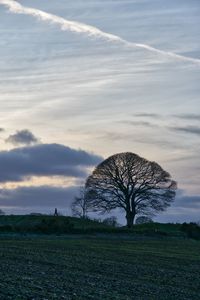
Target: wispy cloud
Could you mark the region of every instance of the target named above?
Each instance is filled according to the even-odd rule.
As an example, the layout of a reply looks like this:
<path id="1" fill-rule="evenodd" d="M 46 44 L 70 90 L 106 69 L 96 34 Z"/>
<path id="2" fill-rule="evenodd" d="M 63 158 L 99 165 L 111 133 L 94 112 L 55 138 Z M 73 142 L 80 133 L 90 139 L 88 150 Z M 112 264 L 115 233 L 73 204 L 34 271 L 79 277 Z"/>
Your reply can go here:
<path id="1" fill-rule="evenodd" d="M 98 38 L 102 38 L 108 41 L 117 42 L 123 45 L 128 47 L 141 48 L 151 52 L 153 52 L 166 57 L 170 57 L 170 58 L 187 62 L 191 62 L 196 64 L 200 66 L 200 60 L 195 58 L 188 57 L 167 51 L 161 50 L 146 44 L 140 43 L 136 43 L 130 42 L 116 35 L 109 33 L 103 31 L 93 26 L 78 22 L 74 21 L 70 21 L 58 16 L 33 8 L 26 7 L 22 5 L 16 1 L 10 0 L 0 0 L 0 4 L 1 4 L 9 8 L 10 11 L 17 14 L 23 14 L 30 15 L 39 19 L 40 20 L 54 24 L 60 26 L 61 30 L 66 31 L 70 31 L 72 32 L 86 34 L 86 35 Z"/>
<path id="2" fill-rule="evenodd" d="M 148 113 L 142 112 L 144 113 L 137 113 L 132 116 L 137 117 L 141 117 L 144 118 L 142 117 L 147 118 L 159 118 L 163 117 L 159 114 L 153 113 Z"/>
<path id="3" fill-rule="evenodd" d="M 156 124 L 146 121 L 138 121 L 124 120 L 125 121 L 120 121 L 120 123 L 121 123 L 133 126 L 138 126 L 149 127 L 153 127 L 157 126 Z"/>
<path id="4" fill-rule="evenodd" d="M 174 116 L 181 119 L 190 120 L 195 120 L 200 121 L 200 114 L 198 114 L 192 113 L 194 114 L 190 113 L 192 114 L 182 114 L 176 115 Z"/>
<path id="5" fill-rule="evenodd" d="M 187 125 L 189 126 L 179 127 L 180 126 L 174 127 L 168 127 L 172 130 L 185 133 L 191 134 L 200 135 L 200 128 L 199 126 Z"/>

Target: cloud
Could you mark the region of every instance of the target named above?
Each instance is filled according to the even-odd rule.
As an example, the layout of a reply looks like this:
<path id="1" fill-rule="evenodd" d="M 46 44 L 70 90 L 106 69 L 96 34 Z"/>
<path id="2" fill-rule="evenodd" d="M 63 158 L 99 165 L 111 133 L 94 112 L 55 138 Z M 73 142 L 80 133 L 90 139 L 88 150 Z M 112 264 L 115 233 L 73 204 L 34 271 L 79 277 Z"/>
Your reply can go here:
<path id="1" fill-rule="evenodd" d="M 195 126 L 189 125 L 190 126 L 180 127 L 170 127 L 170 129 L 177 131 L 186 133 L 191 134 L 193 134 L 200 135 L 200 128 L 199 126 Z"/>
<path id="2" fill-rule="evenodd" d="M 166 119 L 176 118 L 184 120 L 188 120 L 199 121 L 200 119 L 200 114 L 191 113 L 185 114 L 171 114 L 165 115 L 154 113 L 150 113 L 140 112 L 142 113 L 137 113 L 133 114 L 134 117 L 149 118 L 163 119 L 168 118 Z"/>
<path id="3" fill-rule="evenodd" d="M 158 114 L 154 113 L 137 113 L 132 116 L 137 117 L 144 117 L 157 118 L 161 118 L 162 116 Z"/>
<path id="4" fill-rule="evenodd" d="M 34 144 L 39 142 L 39 139 L 37 137 L 36 138 L 32 132 L 26 129 L 20 131 L 18 131 L 14 134 L 9 136 L 6 140 L 7 143 L 10 143 L 14 145 L 29 145 Z"/>
<path id="5" fill-rule="evenodd" d="M 14 189 L 0 189 L 0 207 L 24 208 L 28 208 L 32 209 L 34 207 L 48 208 L 52 207 L 69 208 L 72 200 L 79 191 L 79 187 L 75 186 L 69 187 L 61 187 L 41 186 L 36 187 L 22 187 Z"/>
<path id="6" fill-rule="evenodd" d="M 146 121 L 130 121 L 127 120 L 123 121 L 119 121 L 122 123 L 134 126 L 139 126 L 150 127 L 154 127 L 156 126 L 156 127 L 158 126 L 154 124 L 150 122 Z"/>
<path id="7" fill-rule="evenodd" d="M 170 208 L 168 208 L 166 212 L 157 216 L 154 220 L 161 222 L 176 222 L 180 223 L 187 222 L 198 222 L 200 221 L 200 217 L 199 213 L 200 209 L 200 195 L 186 195 L 184 190 L 177 190 L 177 195 L 175 200 L 172 204 Z"/>
<path id="8" fill-rule="evenodd" d="M 25 147 L 17 148 L 7 151 L 0 151 L 0 182 L 7 182 L 22 181 L 27 178 L 33 176 L 64 176 L 81 178 L 87 176 L 87 168 L 95 165 L 99 163 L 103 158 L 94 154 L 81 150 L 77 150 L 63 145 L 57 144 L 39 144 L 37 145 L 29 146 Z"/>
<path id="9" fill-rule="evenodd" d="M 190 208 L 199 209 L 200 211 L 200 195 L 196 195 L 192 196 L 188 195 L 182 195 L 181 197 L 181 195 L 177 197 L 175 202 L 174 203 L 173 207 Z"/>
<path id="10" fill-rule="evenodd" d="M 195 120 L 200 121 L 200 114 L 194 114 L 190 113 L 192 114 L 187 114 L 175 115 L 177 118 L 189 120 Z"/>
<path id="11" fill-rule="evenodd" d="M 38 9 L 27 7 L 22 5 L 16 1 L 10 0 L 0 0 L 0 4 L 5 6 L 9 8 L 12 13 L 29 15 L 34 17 L 45 22 L 51 23 L 59 26 L 61 30 L 65 31 L 69 31 L 81 34 L 85 34 L 90 37 L 102 38 L 108 41 L 113 42 L 117 42 L 127 47 L 132 48 L 139 48 L 167 57 L 185 62 L 191 62 L 200 65 L 200 60 L 198 59 L 181 55 L 171 52 L 158 49 L 149 45 L 141 43 L 136 43 L 130 42 L 116 35 L 109 33 L 103 31 L 98 28 L 82 23 L 65 19 L 56 15 L 51 14 Z"/>

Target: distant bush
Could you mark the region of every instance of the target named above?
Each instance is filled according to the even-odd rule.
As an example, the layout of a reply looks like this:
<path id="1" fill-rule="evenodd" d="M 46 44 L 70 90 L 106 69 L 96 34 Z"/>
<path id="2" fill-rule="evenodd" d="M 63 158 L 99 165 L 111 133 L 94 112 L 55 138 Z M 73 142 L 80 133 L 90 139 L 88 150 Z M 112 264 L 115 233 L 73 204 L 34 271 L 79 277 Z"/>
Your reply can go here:
<path id="1" fill-rule="evenodd" d="M 102 219 L 100 218 L 92 218 L 91 220 L 95 222 L 102 223 Z"/>
<path id="2" fill-rule="evenodd" d="M 112 217 L 105 218 L 102 222 L 102 224 L 109 226 L 116 227 L 120 226 L 119 225 L 117 221 L 117 218 L 114 216 L 110 216 Z"/>
<path id="3" fill-rule="evenodd" d="M 150 217 L 144 216 L 139 216 L 136 220 L 136 224 L 142 224 L 149 223 L 153 223 L 153 221 Z"/>
<path id="4" fill-rule="evenodd" d="M 189 223 L 184 223 L 182 224 L 180 229 L 187 234 L 187 237 L 195 239 L 200 239 L 200 226 L 196 223 L 194 223 L 190 222 L 192 223 L 187 224 Z"/>

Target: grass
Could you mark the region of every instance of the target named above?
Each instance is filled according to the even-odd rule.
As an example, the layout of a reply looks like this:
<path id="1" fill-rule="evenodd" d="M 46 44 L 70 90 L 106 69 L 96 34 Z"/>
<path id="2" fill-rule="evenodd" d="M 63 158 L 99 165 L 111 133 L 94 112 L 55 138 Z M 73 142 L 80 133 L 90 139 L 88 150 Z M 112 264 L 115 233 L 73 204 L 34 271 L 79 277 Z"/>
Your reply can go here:
<path id="1" fill-rule="evenodd" d="M 1 299 L 75 299 L 112 299 L 127 300 L 132 299 L 145 300 L 154 299 L 199 300 L 200 280 L 200 242 L 188 239 L 168 238 L 163 239 L 142 237 L 138 239 L 127 237 L 120 238 L 117 234 L 107 234 L 103 236 L 93 235 L 65 235 L 58 237 L 54 235 L 29 235 L 25 237 L 18 235 L 0 236 L 0 261 L 1 265 L 0 280 L 0 291 Z"/>

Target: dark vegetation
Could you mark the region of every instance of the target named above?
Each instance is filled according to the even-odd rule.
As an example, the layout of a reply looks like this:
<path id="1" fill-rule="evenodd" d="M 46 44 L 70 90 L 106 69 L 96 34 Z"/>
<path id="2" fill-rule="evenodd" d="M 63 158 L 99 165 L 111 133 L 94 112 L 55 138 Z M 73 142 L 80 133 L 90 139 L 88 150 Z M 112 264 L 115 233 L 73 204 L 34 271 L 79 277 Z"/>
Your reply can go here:
<path id="1" fill-rule="evenodd" d="M 200 225 L 190 222 L 192 223 L 186 224 L 188 223 L 184 223 L 182 224 L 180 229 L 185 233 L 186 233 L 188 238 L 199 239 L 200 241 Z"/>
<path id="2" fill-rule="evenodd" d="M 23 215 L 21 216 L 14 215 L 10 216 L 0 216 L 0 232 L 8 232 L 31 233 L 38 233 L 51 234 L 56 233 L 60 234 L 69 233 L 80 233 L 98 231 L 102 231 L 106 230 L 107 226 L 96 221 L 93 221 L 89 219 L 78 218 L 72 217 L 56 216 L 40 215 L 41 216 L 33 215 Z"/>
<path id="3" fill-rule="evenodd" d="M 126 227 L 119 227 L 115 217 L 107 218 L 102 221 L 96 220 L 92 220 L 88 218 L 80 218 L 60 216 L 36 215 L 9 215 L 11 216 L 2 215 L 0 218 L 0 234 L 7 233 L 20 233 L 24 234 L 28 233 L 45 234 L 75 234 L 106 233 L 126 234 L 131 236 L 136 235 L 164 237 L 174 237 L 187 238 L 200 239 L 200 226 L 195 223 L 170 224 L 153 223 L 155 222 L 140 224 L 136 224 L 133 228 L 129 229 Z"/>

